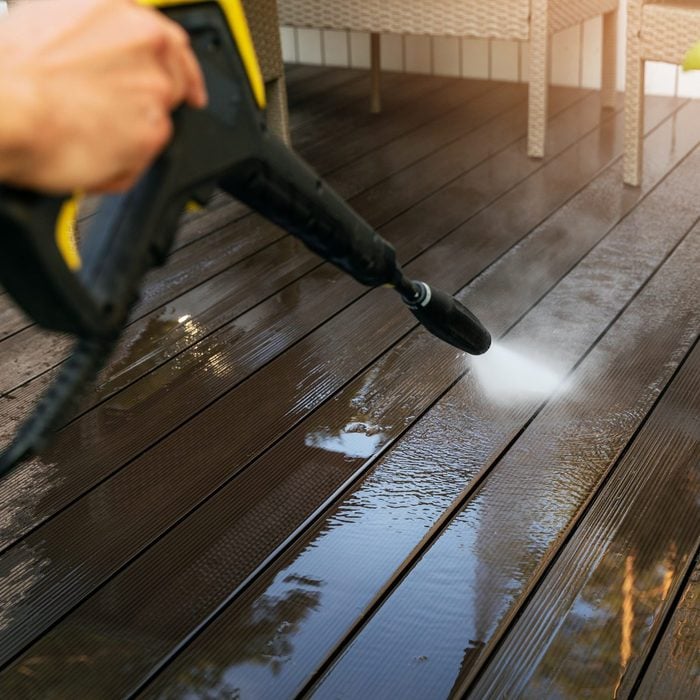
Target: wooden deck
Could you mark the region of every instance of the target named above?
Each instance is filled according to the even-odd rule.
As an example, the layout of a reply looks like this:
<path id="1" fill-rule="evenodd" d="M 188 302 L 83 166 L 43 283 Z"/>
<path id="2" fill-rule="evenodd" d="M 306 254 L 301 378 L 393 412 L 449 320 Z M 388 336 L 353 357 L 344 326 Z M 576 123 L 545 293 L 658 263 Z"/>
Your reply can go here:
<path id="1" fill-rule="evenodd" d="M 420 329 L 392 291 L 364 289 L 256 215 L 221 194 L 204 213 L 186 221 L 169 265 L 152 275 L 111 365 L 51 449 L 0 483 L 0 692 L 2 698 L 285 698 L 302 694 L 319 698 L 592 697 L 700 697 L 699 593 L 700 489 L 700 101 L 648 98 L 643 188 L 634 191 L 621 185 L 622 111 L 601 112 L 598 93 L 562 88 L 553 89 L 546 160 L 529 160 L 525 154 L 526 86 L 387 74 L 382 116 L 367 114 L 368 77 L 356 71 L 292 67 L 288 76 L 294 142 L 299 152 L 393 244 L 408 273 L 454 292 L 486 322 L 497 342 L 483 358 L 465 357 Z M 5 441 L 67 355 L 67 341 L 31 327 L 2 294 L 0 298 L 0 438 Z"/>

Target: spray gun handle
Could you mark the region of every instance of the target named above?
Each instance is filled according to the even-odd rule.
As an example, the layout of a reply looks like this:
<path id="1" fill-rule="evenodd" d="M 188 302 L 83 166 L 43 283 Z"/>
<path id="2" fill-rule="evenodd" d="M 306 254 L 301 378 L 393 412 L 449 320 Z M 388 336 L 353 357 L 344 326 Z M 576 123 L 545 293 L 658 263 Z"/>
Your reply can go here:
<path id="1" fill-rule="evenodd" d="M 99 334 L 100 322 L 92 297 L 79 278 L 80 260 L 67 253 L 66 246 L 60 243 L 71 224 L 65 221 L 69 196 L 52 196 L 7 186 L 0 186 L 0 229 L 3 235 L 3 251 L 0 257 L 0 281 L 27 314 L 45 328 L 79 335 Z"/>

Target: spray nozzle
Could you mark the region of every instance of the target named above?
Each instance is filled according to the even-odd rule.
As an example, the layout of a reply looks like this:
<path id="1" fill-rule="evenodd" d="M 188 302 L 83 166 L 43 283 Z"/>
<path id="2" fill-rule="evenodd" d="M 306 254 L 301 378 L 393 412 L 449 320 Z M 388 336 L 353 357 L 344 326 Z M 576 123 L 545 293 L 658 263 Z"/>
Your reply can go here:
<path id="1" fill-rule="evenodd" d="M 474 314 L 452 296 L 438 289 L 432 288 L 424 282 L 410 282 L 399 289 L 403 299 L 416 317 L 430 332 L 446 342 L 473 355 L 479 355 L 485 353 L 491 345 L 491 337 L 488 331 Z"/>

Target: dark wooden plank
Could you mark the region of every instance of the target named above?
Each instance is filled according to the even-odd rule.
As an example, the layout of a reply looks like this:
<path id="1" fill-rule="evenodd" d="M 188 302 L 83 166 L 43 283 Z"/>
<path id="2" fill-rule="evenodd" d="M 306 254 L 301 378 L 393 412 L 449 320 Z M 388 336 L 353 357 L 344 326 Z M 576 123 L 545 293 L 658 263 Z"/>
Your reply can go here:
<path id="1" fill-rule="evenodd" d="M 3 293 L 0 303 L 0 340 L 1 341 L 18 332 L 29 325 L 27 318 L 24 315 L 10 300 L 7 294 Z"/>
<path id="2" fill-rule="evenodd" d="M 314 100 L 290 110 L 289 119 L 293 145 L 297 149 L 299 137 L 304 138 L 307 133 L 320 128 L 327 128 L 329 116 L 346 117 L 351 114 L 354 119 L 365 119 L 369 113 L 369 104 L 370 84 L 368 76 L 365 80 L 354 81 L 342 84 L 342 92 L 336 88 L 333 92 L 341 94 L 327 94 L 322 101 Z M 393 73 L 388 75 L 385 81 L 386 98 L 388 96 L 387 108 L 392 109 L 393 96 L 405 90 L 407 98 L 412 91 L 421 89 L 428 83 L 429 92 L 437 90 L 446 83 L 430 81 L 430 76 L 419 76 L 402 73 Z"/>
<path id="3" fill-rule="evenodd" d="M 312 101 L 323 101 L 324 97 L 330 93 L 332 89 L 345 84 L 357 81 L 366 81 L 367 71 L 359 69 L 347 69 L 325 70 L 321 67 L 309 66 L 306 77 L 302 80 L 296 80 L 289 86 L 288 103 L 290 111 Z"/>
<path id="4" fill-rule="evenodd" d="M 700 628 L 700 566 L 696 560 L 694 570 L 664 635 L 643 678 L 636 696 L 642 700 L 661 700 L 667 698 L 696 698 L 700 696 L 700 644 L 697 639 Z M 695 481 L 697 485 L 697 471 Z"/>
<path id="5" fill-rule="evenodd" d="M 700 541 L 700 420 L 700 346 L 696 346 L 582 520 L 471 691 L 474 697 L 502 696 L 521 697 L 629 697 L 655 636 L 696 554 Z M 683 697 L 667 693 L 666 697 Z"/>
<path id="6" fill-rule="evenodd" d="M 216 232 L 225 226 L 233 224 L 248 214 L 247 208 L 229 198 L 222 203 L 216 204 L 200 213 L 186 216 L 178 233 L 173 255 L 177 256 L 177 251 Z M 10 336 L 18 333 L 33 325 L 24 316 L 18 313 L 17 309 L 9 295 L 3 294 L 0 298 L 0 341 Z"/>
<path id="7" fill-rule="evenodd" d="M 294 517 L 293 512 L 287 509 L 285 503 L 292 505 L 292 511 L 299 503 L 298 499 L 308 492 L 311 503 L 312 513 L 314 508 L 323 498 L 323 494 L 336 488 L 348 475 L 348 469 L 350 473 L 356 469 L 360 458 L 356 456 L 352 459 L 347 459 L 339 455 L 331 470 L 331 464 L 327 461 L 327 457 L 323 451 L 319 452 L 324 462 L 322 470 L 315 467 L 317 458 L 311 459 L 308 453 L 304 454 L 306 438 L 309 434 L 309 425 L 301 426 L 295 430 L 294 442 L 275 449 L 266 460 L 266 469 L 271 469 L 275 464 L 279 465 L 280 460 L 291 468 L 292 464 L 299 464 L 299 469 L 306 463 L 307 467 L 304 472 L 295 471 L 290 474 L 291 480 L 279 485 L 268 498 L 263 499 L 266 516 L 261 520 L 258 512 L 252 512 L 250 509 L 255 507 L 258 502 L 257 498 L 247 497 L 240 502 L 241 506 L 233 506 L 229 499 L 236 494 L 255 493 L 245 489 L 256 488 L 254 481 L 245 481 L 251 485 L 246 487 L 240 482 L 233 482 L 225 498 L 216 498 L 216 509 L 212 507 L 214 512 L 225 504 L 226 510 L 229 514 L 226 518 L 230 518 L 232 513 L 237 513 L 241 507 L 241 517 L 246 519 L 243 521 L 239 520 L 236 525 L 241 528 L 244 536 L 237 538 L 241 546 L 249 550 L 248 565 L 255 563 L 254 559 L 260 560 L 261 552 L 269 551 L 270 543 L 275 541 L 268 538 L 272 537 L 280 538 L 279 527 L 289 527 L 290 523 L 285 522 L 289 516 Z M 415 381 L 415 369 L 407 372 L 407 365 L 401 363 L 415 364 L 417 357 L 424 357 L 426 352 L 432 352 L 435 345 L 433 340 L 422 334 L 420 342 L 423 346 L 423 353 L 418 352 L 414 354 L 409 352 L 402 352 L 401 347 L 393 355 L 393 361 L 388 362 L 384 360 L 375 372 L 370 372 L 370 376 L 381 377 L 384 382 L 384 374 L 382 370 L 386 370 L 389 377 L 388 381 L 402 381 L 406 384 L 401 386 L 395 391 L 391 390 L 388 393 L 396 398 L 396 403 L 392 404 L 394 408 L 393 414 L 389 410 L 389 415 L 397 418 L 403 414 L 403 425 L 408 425 L 415 417 L 410 414 L 414 407 L 411 401 L 402 396 L 402 390 L 405 386 L 407 390 Z M 382 392 L 377 393 L 371 390 L 371 385 L 366 376 L 359 378 L 353 385 L 349 386 L 344 398 L 339 401 L 329 405 L 325 414 L 317 416 L 312 422 L 316 425 L 316 420 L 328 425 L 324 419 L 333 417 L 334 411 L 343 410 L 343 406 L 347 406 L 347 399 L 352 406 L 352 397 L 363 396 L 363 387 L 365 388 L 364 395 L 370 404 L 368 410 L 373 417 L 379 411 L 383 401 L 382 397 L 387 395 Z M 166 612 L 160 617 L 164 620 L 168 619 L 167 625 L 175 625 L 178 631 L 172 628 L 159 643 L 154 639 L 150 651 L 140 648 L 139 657 L 143 659 L 144 664 L 151 664 L 163 654 L 163 645 L 172 644 L 176 634 L 181 635 L 186 632 L 189 626 L 196 624 L 197 616 L 202 614 L 192 610 L 194 617 L 194 621 L 186 616 L 185 610 L 181 608 L 178 612 L 178 617 L 177 621 L 168 616 Z M 181 569 L 185 560 L 194 563 L 196 556 L 196 548 L 190 549 L 186 542 L 197 542 L 201 544 L 204 531 L 200 527 L 206 522 L 207 539 L 211 540 L 211 519 L 212 511 L 209 511 L 207 519 L 199 519 L 197 512 L 193 517 L 193 526 L 194 534 L 190 529 L 190 535 L 182 538 L 178 537 L 178 551 L 177 564 Z M 391 306 L 378 298 L 375 302 L 369 299 L 367 304 L 360 307 L 354 315 L 358 318 L 371 318 L 371 312 L 382 313 L 382 305 L 388 310 L 382 314 L 387 320 L 376 326 L 378 329 L 391 318 Z M 175 542 L 175 538 L 166 538 L 164 546 L 157 549 L 150 563 L 151 567 L 157 561 L 163 563 L 173 565 L 171 545 Z M 109 598 L 113 601 L 117 599 L 125 600 L 127 592 L 134 591 L 133 584 L 135 580 L 144 581 L 138 577 L 129 579 L 115 588 L 109 587 L 110 593 Z M 257 390 L 256 395 L 257 409 L 260 415 L 265 414 L 268 409 L 274 412 L 279 410 L 272 398 L 268 401 Z M 110 683 L 112 688 L 127 688 L 134 683 L 134 677 L 126 677 L 117 678 L 116 675 L 120 673 L 118 665 L 114 668 L 114 674 L 110 676 Z M 268 539 L 261 541 L 259 537 L 248 545 L 250 539 L 244 535 L 248 527 L 256 526 L 259 532 L 261 523 L 269 522 L 270 531 L 268 535 L 267 528 L 258 534 Z M 346 323 L 334 325 L 328 329 L 327 338 L 336 337 L 335 341 L 342 347 L 348 332 L 343 335 L 338 335 L 348 324 Z M 130 490 L 131 494 L 138 493 L 144 488 L 149 490 L 158 483 L 158 478 L 151 472 L 148 479 L 151 487 L 142 482 L 138 485 L 131 483 Z M 228 566 L 222 567 L 228 572 L 223 583 L 224 588 L 216 595 L 221 596 L 232 582 L 229 575 L 234 577 L 238 575 L 240 571 L 239 566 Z M 163 576 L 165 580 L 172 580 L 174 584 L 181 585 L 186 580 L 190 580 L 193 585 L 197 584 L 200 578 L 190 576 L 193 569 L 187 568 L 187 573 L 184 577 L 178 576 L 172 578 L 168 575 Z M 89 605 L 85 606 L 86 615 L 97 615 L 100 622 L 95 624 L 104 624 L 104 620 L 100 616 L 104 611 L 104 605 L 96 603 L 94 607 Z M 312 367 L 317 364 L 318 350 L 308 345 L 300 350 L 302 359 L 310 350 L 313 354 L 308 365 L 304 362 L 306 366 Z M 272 489 L 275 485 L 274 471 L 269 471 L 270 477 L 266 477 L 258 472 L 258 491 L 261 483 L 266 484 Z M 571 171 L 571 162 L 565 160 L 558 168 L 554 168 L 552 177 L 556 180 L 562 172 Z M 145 525 L 149 527 L 155 523 L 151 522 L 146 523 L 134 513 L 124 519 L 139 525 Z M 415 390 L 415 402 L 431 400 L 426 391 L 421 391 L 419 386 Z M 323 474 L 333 478 L 336 483 L 321 483 L 315 486 L 310 479 L 316 479 Z M 55 539 L 48 532 L 47 528 L 58 522 L 60 518 L 41 530 L 45 542 Z M 225 540 L 220 543 L 227 549 L 235 545 L 231 540 L 231 530 L 225 534 Z M 322 389 L 325 393 L 328 389 L 324 387 L 328 384 L 328 379 L 323 379 L 323 383 L 315 385 L 314 389 Z M 114 550 L 122 546 L 113 541 L 109 548 L 110 556 L 114 555 Z M 386 438 L 381 438 L 373 449 L 381 450 L 387 445 L 382 441 Z M 457 280 L 465 274 L 465 270 L 452 270 Z M 454 353 L 450 349 L 446 349 L 441 346 L 442 350 L 449 358 L 454 359 Z M 164 466 L 170 464 L 170 460 L 160 457 L 156 461 Z M 117 499 L 125 508 L 132 499 L 128 497 L 124 499 Z M 354 354 L 362 351 L 362 347 L 355 344 L 351 348 Z M 90 551 L 98 554 L 105 551 L 105 547 L 101 549 L 93 546 Z M 207 557 L 216 557 L 213 547 L 207 549 Z M 207 469 L 213 469 L 213 464 L 202 454 L 203 461 L 207 462 Z M 494 238 L 506 235 L 503 231 L 493 230 Z M 128 627 L 129 615 L 119 615 L 120 619 L 124 619 L 125 627 Z M 46 649 L 51 649 L 50 639 L 54 639 L 50 634 L 46 642 Z M 198 429 L 199 438 L 204 444 L 208 444 L 208 440 L 202 438 L 202 433 Z M 100 680 L 104 675 L 103 671 L 95 677 L 95 682 L 101 682 Z M 245 425 L 239 423 L 238 427 L 243 433 L 247 433 Z M 688 123 L 698 122 L 696 115 L 692 115 Z M 245 416 L 247 411 L 235 411 L 235 415 Z M 523 231 L 527 230 L 528 221 L 522 221 Z M 118 636 L 123 640 L 129 634 L 125 631 Z M 426 376 L 425 379 L 429 384 L 431 379 L 436 379 L 436 376 Z M 134 573 L 138 574 L 141 570 L 138 561 Z M 70 643 L 64 634 L 61 644 Z M 397 424 L 392 430 L 400 432 L 401 426 Z M 582 151 L 586 153 L 590 152 L 590 147 L 586 148 L 584 144 Z M 39 603 L 35 600 L 34 610 L 41 608 Z M 77 638 L 73 638 L 72 631 L 67 636 L 77 643 Z M 256 430 L 260 431 L 262 427 L 258 419 Z M 250 452 L 250 448 L 245 448 L 243 458 Z M 143 601 L 148 605 L 157 603 L 149 599 L 149 601 Z M 367 362 L 360 357 L 360 367 Z M 148 565 L 144 563 L 145 571 L 151 570 Z M 535 212 L 531 215 L 539 217 L 543 215 Z M 222 450 L 228 450 L 227 445 L 221 445 Z M 542 188 L 538 185 L 532 186 L 539 191 Z M 561 194 L 557 195 L 553 193 L 552 196 L 561 199 Z M 517 201 L 517 196 L 513 194 L 513 202 Z M 545 206 L 558 206 L 550 202 Z M 29 546 L 30 540 L 25 540 L 25 545 Z M 139 590 L 143 591 L 143 586 L 140 582 Z M 61 527 L 65 530 L 67 520 Z M 355 332 L 351 323 L 350 332 Z M 284 373 L 284 368 L 280 367 L 280 373 Z M 280 518 L 276 517 L 275 512 L 279 512 Z M 119 595 L 120 590 L 124 592 L 124 596 Z M 581 175 L 585 178 L 585 168 Z M 453 362 L 450 371 L 455 369 Z M 152 503 L 152 499 L 148 498 L 147 502 Z M 53 600 L 57 597 L 54 590 Z M 484 264 L 477 261 L 475 265 Z M 80 504 L 76 504 L 76 508 L 80 508 Z M 76 517 L 85 517 L 82 515 L 78 516 L 76 511 Z M 86 557 L 90 554 L 84 551 Z M 348 361 L 356 358 L 349 357 Z M 299 483 L 305 484 L 300 488 Z M 462 239 L 462 246 L 466 241 Z M 313 445 L 310 446 L 314 454 Z M 15 631 L 19 633 L 18 626 Z M 380 293 L 375 293 L 376 298 Z M 334 422 L 338 421 L 337 415 Z M 225 459 L 230 461 L 230 456 Z M 105 497 L 100 497 L 100 502 Z M 242 552 L 239 556 L 245 556 Z M 64 581 L 68 584 L 68 578 Z M 282 476 L 277 474 L 278 479 Z M 323 489 L 320 493 L 318 488 Z M 87 569 L 83 568 L 84 574 Z M 208 569 L 202 568 L 203 572 Z M 82 642 L 86 641 L 83 636 Z M 336 357 L 338 363 L 340 358 Z M 272 381 L 268 380 L 271 386 Z M 276 429 L 270 432 L 277 432 Z M 199 600 L 197 597 L 192 600 Z M 445 384 L 441 380 L 440 384 Z M 312 433 L 317 431 L 312 429 Z M 242 455 L 237 455 L 237 459 Z M 250 522 L 250 526 L 245 524 Z M 117 554 L 117 559 L 121 556 Z M 686 121 L 682 119 L 683 124 Z M 390 321 L 395 324 L 394 320 Z M 467 275 L 471 274 L 467 271 Z M 319 345 L 323 345 L 322 341 Z M 270 507 L 274 504 L 274 508 Z"/>
<path id="8" fill-rule="evenodd" d="M 463 502 L 458 491 L 493 464 L 538 408 L 543 398 L 526 394 L 505 404 L 487 394 L 470 372 L 380 463 L 380 468 L 343 498 L 311 531 L 258 578 L 201 634 L 147 694 L 184 691 L 189 681 L 198 682 L 195 659 L 210 659 L 213 680 L 224 666 L 228 677 L 262 694 L 288 696 L 297 692 L 330 650 L 358 621 L 358 613 L 381 596 L 394 571 L 410 563 L 428 529 L 439 531 L 444 510 Z M 567 454 L 578 458 L 572 438 L 584 429 L 566 430 L 565 416 L 600 416 L 599 433 L 609 420 L 604 411 L 585 412 L 567 403 L 573 400 L 565 395 L 525 431 L 533 441 L 509 452 L 471 503 L 470 517 L 484 523 L 481 532 L 488 542 L 454 530 L 464 522 L 461 515 L 380 610 L 335 667 L 328 695 L 344 690 L 351 695 L 435 697 L 447 696 L 471 640 L 483 640 L 505 604 L 499 600 L 516 586 L 514 567 L 531 565 L 534 542 L 522 519 L 531 516 L 538 529 L 561 524 L 567 494 L 574 500 L 597 475 L 588 464 L 577 478 L 549 474 Z M 687 211 L 673 222 L 668 218 L 689 195 L 670 182 L 662 199 L 628 218 L 510 334 L 510 342 L 523 350 L 545 344 L 540 360 L 562 373 L 575 364 L 624 306 L 696 216 Z M 686 350 L 698 322 L 698 291 L 689 274 L 700 246 L 700 229 L 692 239 L 693 247 L 680 250 L 671 265 L 617 329 L 615 350 L 601 349 L 584 368 L 589 374 L 573 378 L 573 386 L 620 381 L 613 394 L 635 416 L 653 396 L 643 390 L 651 377 L 662 384 L 673 373 L 671 358 Z M 630 359 L 630 353 L 649 339 L 662 345 L 660 367 L 642 367 L 634 379 L 619 371 Z M 256 610 L 267 610 L 276 622 L 274 602 L 279 600 L 288 624 L 281 632 L 274 623 L 264 630 L 256 626 Z M 550 495 L 553 483 L 567 483 L 558 509 L 535 492 L 539 484 Z M 436 350 L 431 360 L 432 371 L 463 362 Z M 477 288 L 468 298 L 485 314 L 490 300 Z M 530 455 L 531 475 L 522 464 L 507 468 L 510 454 Z M 637 253 L 620 266 L 617 254 L 633 241 Z M 671 300 L 683 299 L 672 318 L 665 313 Z M 278 657 L 265 661 L 265 648 L 282 649 Z M 514 540 L 501 557 L 498 538 Z M 668 222 L 664 237 L 655 234 L 658 221 Z M 614 439 L 625 430 L 619 423 L 612 426 Z M 618 364 L 608 369 L 604 359 L 614 356 Z M 525 558 L 516 551 L 518 543 L 529 549 Z M 324 470 L 334 463 L 328 454 L 323 459 Z M 495 483 L 493 500 L 483 490 Z M 495 331 L 509 320 L 495 319 Z M 503 560 L 503 575 L 492 570 Z M 594 390 L 604 406 L 606 393 Z M 540 502 L 545 513 L 532 515 Z M 575 394 L 585 404 L 588 392 Z M 659 218 L 651 222 L 649 214 L 659 211 Z M 311 424 L 299 438 L 313 433 Z M 636 405 L 628 400 L 639 391 Z M 424 655 L 434 664 L 419 662 Z M 384 384 L 381 392 L 394 393 Z M 581 447 L 590 450 L 588 438 Z"/>
<path id="9" fill-rule="evenodd" d="M 561 284 L 570 290 L 537 307 L 536 316 L 546 312 L 564 338 L 549 340 L 554 358 L 560 355 L 560 344 L 577 345 L 579 336 L 571 326 L 584 330 L 590 321 L 589 308 L 602 302 L 611 277 L 634 301 L 584 360 L 553 402 L 537 414 L 514 444 L 501 443 L 496 467 L 483 478 L 470 483 L 454 503 L 456 507 L 414 551 L 402 566 L 414 566 L 400 582 L 385 601 L 380 595 L 370 608 L 375 612 L 338 658 L 315 690 L 320 698 L 332 694 L 353 667 L 354 678 L 374 678 L 356 692 L 380 693 L 389 688 L 399 696 L 460 694 L 514 617 L 549 556 L 556 551 L 572 520 L 623 450 L 698 334 L 698 289 L 692 278 L 700 250 L 700 226 L 689 236 L 637 297 L 614 267 L 618 253 L 634 241 L 636 253 L 623 266 L 653 264 L 645 247 L 653 236 L 661 247 L 666 241 L 654 223 L 652 230 L 627 226 L 628 245 L 620 247 L 610 239 L 607 268 L 592 257 L 586 285 L 570 274 Z M 538 323 L 521 325 L 517 333 L 526 347 L 530 333 L 546 330 Z M 668 316 L 667 307 L 682 298 L 677 315 Z M 420 600 L 420 614 L 412 618 L 405 613 Z M 588 298 L 582 306 L 569 304 L 578 294 Z M 419 622 L 432 619 L 429 630 L 419 630 Z M 567 309 L 583 314 L 566 322 Z M 297 561 L 294 570 L 311 573 Z M 425 657 L 428 663 L 416 666 L 416 660 Z M 440 656 L 443 649 L 450 649 L 449 657 Z"/>
<path id="10" fill-rule="evenodd" d="M 285 64 L 284 68 L 286 81 L 288 89 L 294 89 L 291 87 L 300 81 L 304 81 L 317 76 L 323 73 L 325 67 L 312 65 L 293 63 L 295 64 Z"/>
<path id="11" fill-rule="evenodd" d="M 265 222 L 258 216 L 248 216 L 237 225 L 228 225 L 212 234 L 203 240 L 178 251 L 171 256 L 168 266 L 150 274 L 142 294 L 142 298 L 132 313 L 132 319 L 139 321 L 156 309 L 164 306 L 222 272 L 235 266 L 242 267 L 251 256 L 286 238 L 284 232 Z M 0 391 L 4 393 L 11 392 L 34 377 L 59 364 L 68 354 L 72 341 L 64 335 L 44 332 L 33 325 L 0 343 L 0 364 L 3 368 L 0 378 Z M 142 332 L 147 319 L 132 330 L 133 335 Z"/>
<path id="12" fill-rule="evenodd" d="M 375 151 L 375 144 L 383 145 L 430 122 L 434 123 L 436 114 L 459 130 L 458 115 L 451 114 L 460 109 L 472 119 L 479 112 L 470 107 L 468 100 L 492 92 L 510 91 L 514 88 L 513 84 L 496 84 L 485 81 L 450 81 L 446 79 L 436 85 L 427 77 L 403 85 L 401 89 L 387 95 L 386 105 L 381 114 L 375 115 L 357 109 L 353 111 L 347 110 L 332 123 L 324 119 L 321 125 L 305 125 L 294 138 L 294 148 L 321 172 L 333 172 L 333 161 L 346 163 Z M 413 129 L 397 132 L 397 123 L 413 124 Z M 440 130 L 433 128 L 433 135 Z M 432 86 L 427 91 L 424 86 Z M 421 90 L 416 96 L 416 88 Z"/>

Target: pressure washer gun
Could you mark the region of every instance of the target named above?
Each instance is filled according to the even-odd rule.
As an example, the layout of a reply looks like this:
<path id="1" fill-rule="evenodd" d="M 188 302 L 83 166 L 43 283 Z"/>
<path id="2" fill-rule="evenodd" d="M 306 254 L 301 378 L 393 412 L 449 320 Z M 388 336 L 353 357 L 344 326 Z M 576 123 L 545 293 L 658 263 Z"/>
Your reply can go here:
<path id="1" fill-rule="evenodd" d="M 266 126 L 264 85 L 240 0 L 143 0 L 143 4 L 155 6 L 187 31 L 204 75 L 210 101 L 204 111 L 182 106 L 173 113 L 174 137 L 166 149 L 130 192 L 103 198 L 78 248 L 74 243 L 75 199 L 0 187 L 0 226 L 4 246 L 0 261 L 0 282 L 30 317 L 44 328 L 74 335 L 78 341 L 72 354 L 0 459 L 0 475 L 43 447 L 52 432 L 68 419 L 76 397 L 104 366 L 126 322 L 147 270 L 164 264 L 174 240 L 180 216 L 189 202 L 205 203 L 218 186 L 303 241 L 312 250 L 367 286 L 393 286 L 420 322 L 437 337 L 469 353 L 480 354 L 489 349 L 490 335 L 474 315 L 448 294 L 407 278 L 397 263 L 394 250 Z"/>

